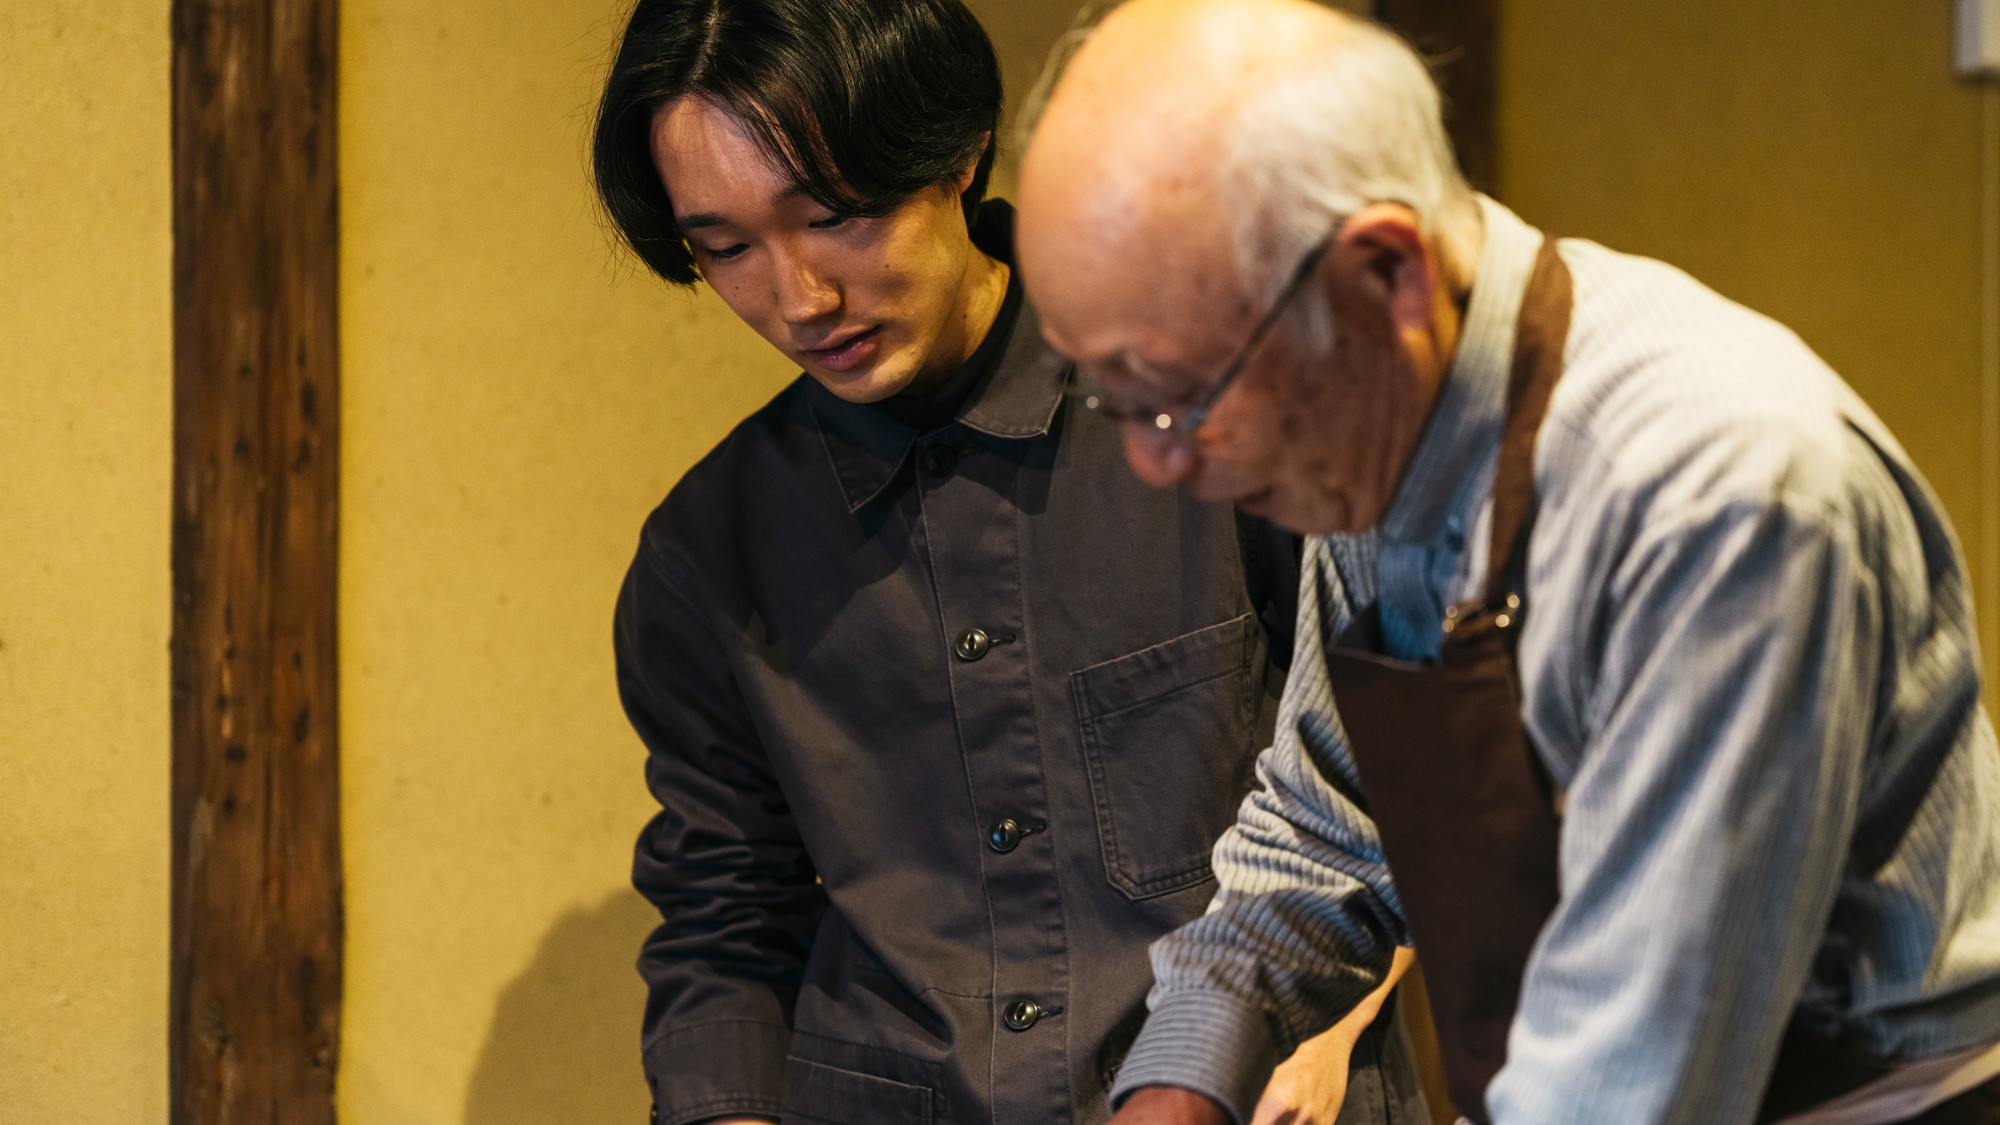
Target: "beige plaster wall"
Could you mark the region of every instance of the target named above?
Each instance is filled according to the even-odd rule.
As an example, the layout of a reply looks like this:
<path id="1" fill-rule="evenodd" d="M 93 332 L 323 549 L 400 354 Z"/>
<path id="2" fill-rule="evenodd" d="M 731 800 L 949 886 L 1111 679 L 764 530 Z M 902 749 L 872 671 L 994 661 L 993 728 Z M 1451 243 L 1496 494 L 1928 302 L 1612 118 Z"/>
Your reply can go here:
<path id="1" fill-rule="evenodd" d="M 1712 0 L 1609 4 L 1593 0 L 1507 0 L 1502 9 L 1501 91 L 1502 196 L 1532 221 L 1555 233 L 1583 236 L 1674 262 L 1729 296 L 1791 325 L 1863 393 L 1917 459 L 1954 519 L 1981 584 L 1990 706 L 2000 699 L 2000 553 L 1992 545 L 2000 498 L 1982 478 L 2000 454 L 1981 426 L 1982 356 L 1981 195 L 1985 137 L 2000 126 L 2000 115 L 1981 105 L 1997 97 L 1952 74 L 1952 0 L 1827 0 L 1787 4 Z"/>
<path id="2" fill-rule="evenodd" d="M 646 1100 L 636 1061 L 640 990 L 632 965 L 649 909 L 626 886 L 629 846 L 648 813 L 640 749 L 617 708 L 609 649 L 611 605 L 642 519 L 681 472 L 789 374 L 711 298 L 674 295 L 613 255 L 588 194 L 583 148 L 592 97 L 614 32 L 613 3 L 550 4 L 532 0 L 349 0 L 343 6 L 342 71 L 344 442 L 342 581 L 343 760 L 349 932 L 340 1111 L 354 1125 L 643 1120 Z"/>
<path id="3" fill-rule="evenodd" d="M 0 5 L 0 338 L 0 794 L 0 1118 L 23 1125 L 164 1123 L 166 1091 L 171 407 L 171 258 L 167 0 L 42 0 Z"/>

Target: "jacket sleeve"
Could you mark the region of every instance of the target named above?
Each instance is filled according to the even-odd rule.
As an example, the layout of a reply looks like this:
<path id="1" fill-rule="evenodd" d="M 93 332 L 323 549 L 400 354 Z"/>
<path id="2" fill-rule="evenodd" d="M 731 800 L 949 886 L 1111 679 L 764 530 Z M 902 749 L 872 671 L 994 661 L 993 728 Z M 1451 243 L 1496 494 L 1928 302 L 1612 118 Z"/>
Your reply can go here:
<path id="1" fill-rule="evenodd" d="M 658 909 L 663 920 L 644 945 L 638 967 L 649 988 L 643 1027 L 644 1066 L 661 1125 L 675 1125 L 735 1114 L 779 1115 L 794 1004 L 825 899 L 784 798 L 729 669 L 727 645 L 695 583 L 645 542 L 623 585 L 615 619 L 617 682 L 626 713 L 648 750 L 646 782 L 662 808 L 638 837 L 633 883 Z"/>

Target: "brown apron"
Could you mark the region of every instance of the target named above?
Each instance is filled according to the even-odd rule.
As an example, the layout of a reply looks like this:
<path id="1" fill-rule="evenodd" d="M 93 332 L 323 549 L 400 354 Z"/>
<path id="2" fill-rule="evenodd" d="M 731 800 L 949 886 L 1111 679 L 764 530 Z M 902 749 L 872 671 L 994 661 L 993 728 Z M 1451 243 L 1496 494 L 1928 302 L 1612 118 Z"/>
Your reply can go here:
<path id="1" fill-rule="evenodd" d="M 1373 612 L 1354 622 L 1327 655 L 1333 696 L 1425 975 L 1450 1093 L 1460 1112 L 1479 1125 L 1489 1125 L 1483 1092 L 1505 1061 L 1507 1039 L 1533 943 L 1558 902 L 1558 820 L 1551 786 L 1525 730 L 1514 650 L 1524 609 L 1521 595 L 1527 546 L 1535 515 L 1533 472 L 1535 441 L 1562 366 L 1571 312 L 1571 278 L 1551 239 L 1544 242 L 1528 284 L 1518 325 L 1493 493 L 1491 567 L 1484 598 L 1447 611 L 1445 639 L 1436 665 L 1419 665 L 1382 657 Z M 1786 1037 L 1758 1121 L 1776 1121 L 1858 1088 L 1893 1068 L 1849 1055 L 1797 1028 Z M 1932 1110 L 1917 1121 L 2000 1123 L 1991 1086 Z M 1974 1116 L 1947 1116 L 1974 1106 L 1986 1106 Z"/>

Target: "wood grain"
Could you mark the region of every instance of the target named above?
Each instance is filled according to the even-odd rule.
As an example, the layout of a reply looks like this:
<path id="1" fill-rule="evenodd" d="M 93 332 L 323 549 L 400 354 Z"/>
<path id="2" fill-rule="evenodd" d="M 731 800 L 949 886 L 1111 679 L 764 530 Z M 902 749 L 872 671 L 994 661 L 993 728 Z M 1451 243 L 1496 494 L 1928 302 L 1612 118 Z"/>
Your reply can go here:
<path id="1" fill-rule="evenodd" d="M 1499 185 L 1498 98 L 1498 0 L 1374 0 L 1375 18 L 1403 34 L 1432 64 L 1445 98 L 1445 116 L 1462 168 L 1475 189 L 1494 194 Z"/>
<path id="2" fill-rule="evenodd" d="M 335 99 L 337 0 L 175 0 L 172 13 L 173 73 L 175 408 L 171 1016 L 171 1119 L 174 1125 L 331 1125 L 343 957 L 335 638 L 338 459 L 337 214 Z"/>

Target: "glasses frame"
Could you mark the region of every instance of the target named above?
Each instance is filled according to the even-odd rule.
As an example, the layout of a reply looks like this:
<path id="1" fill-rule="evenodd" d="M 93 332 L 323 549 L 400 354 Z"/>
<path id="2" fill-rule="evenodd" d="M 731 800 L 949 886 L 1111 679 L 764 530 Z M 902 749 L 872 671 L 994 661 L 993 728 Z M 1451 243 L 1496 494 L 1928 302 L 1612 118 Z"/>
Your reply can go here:
<path id="1" fill-rule="evenodd" d="M 1119 410 L 1095 395 L 1083 395 L 1077 380 L 1077 367 L 1072 364 L 1065 377 L 1065 392 L 1079 399 L 1085 408 L 1123 422 L 1138 422 L 1150 417 L 1156 429 L 1188 441 L 1194 440 L 1216 406 L 1247 367 L 1257 349 L 1316 270 L 1319 263 L 1335 242 L 1346 219 L 1342 215 L 1294 268 L 1279 294 L 1219 376 L 1199 398 L 1177 419 L 1170 408 L 1156 407 L 1133 411 Z"/>

